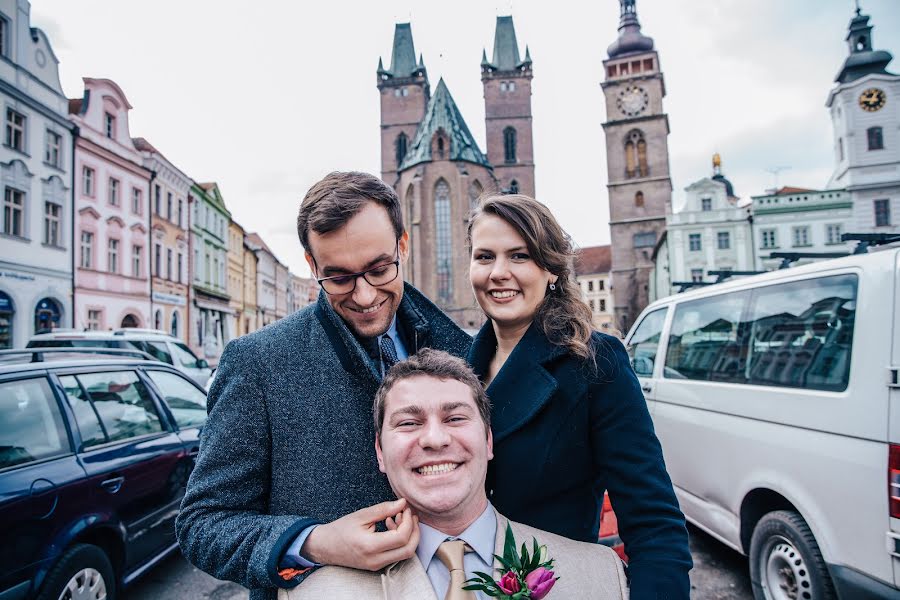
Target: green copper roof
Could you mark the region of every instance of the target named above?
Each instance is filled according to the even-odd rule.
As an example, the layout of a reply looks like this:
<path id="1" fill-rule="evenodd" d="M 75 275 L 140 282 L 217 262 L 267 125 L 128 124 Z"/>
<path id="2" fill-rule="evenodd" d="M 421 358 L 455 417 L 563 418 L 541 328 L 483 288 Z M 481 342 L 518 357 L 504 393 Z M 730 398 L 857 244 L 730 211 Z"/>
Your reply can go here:
<path id="1" fill-rule="evenodd" d="M 394 41 L 391 60 L 390 73 L 395 77 L 402 78 L 411 76 L 417 68 L 414 45 L 411 30 L 411 25 L 408 23 L 398 23 L 395 27 Z"/>
<path id="2" fill-rule="evenodd" d="M 449 151 L 446 158 L 452 161 L 466 161 L 491 168 L 485 156 L 481 151 L 468 128 L 443 79 L 441 79 L 427 106 L 426 113 L 417 130 L 412 146 L 398 169 L 403 170 L 415 165 L 432 160 L 432 139 L 439 130 L 443 130 L 449 138 Z"/>
<path id="3" fill-rule="evenodd" d="M 486 53 L 483 52 L 481 67 L 499 71 L 512 71 L 531 64 L 530 54 L 526 47 L 526 57 L 524 61 L 520 60 L 518 45 L 512 16 L 498 16 L 496 23 L 492 63 L 487 62 Z"/>

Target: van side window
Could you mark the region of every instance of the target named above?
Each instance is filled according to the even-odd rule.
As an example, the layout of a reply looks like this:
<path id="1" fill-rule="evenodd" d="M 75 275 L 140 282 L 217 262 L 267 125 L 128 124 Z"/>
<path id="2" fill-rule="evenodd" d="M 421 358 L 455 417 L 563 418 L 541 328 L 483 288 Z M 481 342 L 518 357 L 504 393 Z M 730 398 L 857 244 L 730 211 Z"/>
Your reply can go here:
<path id="1" fill-rule="evenodd" d="M 763 287 L 755 290 L 748 321 L 751 326 L 747 379 L 751 384 L 793 387 L 831 391 L 844 391 L 848 384 L 857 292 L 858 276 L 847 274 Z"/>
<path id="2" fill-rule="evenodd" d="M 68 437 L 57 402 L 46 379 L 42 377 L 4 383 L 0 384 L 0 469 L 69 453 L 70 449 Z"/>
<path id="3" fill-rule="evenodd" d="M 154 358 L 162 362 L 173 364 L 172 358 L 167 347 L 165 342 L 148 341 L 128 340 L 128 344 L 150 355 Z"/>
<path id="4" fill-rule="evenodd" d="M 749 296 L 748 291 L 711 297 L 679 304 L 676 308 L 669 339 L 664 372 L 665 377 L 726 382 L 743 382 L 748 329 L 741 321 Z"/>
<path id="5" fill-rule="evenodd" d="M 665 319 L 667 308 L 662 308 L 646 315 L 635 331 L 627 351 L 631 360 L 632 367 L 638 376 L 648 377 L 652 376 L 659 343 Z"/>

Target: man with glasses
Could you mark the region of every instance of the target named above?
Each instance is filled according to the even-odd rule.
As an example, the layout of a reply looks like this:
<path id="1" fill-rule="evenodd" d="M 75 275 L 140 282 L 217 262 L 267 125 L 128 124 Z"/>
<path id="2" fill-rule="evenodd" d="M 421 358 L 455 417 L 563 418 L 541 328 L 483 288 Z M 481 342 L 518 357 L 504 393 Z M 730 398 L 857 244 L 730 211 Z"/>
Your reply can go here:
<path id="1" fill-rule="evenodd" d="M 208 400 L 209 417 L 201 438 L 201 446 L 176 525 L 179 542 L 187 559 L 216 577 L 237 582 L 251 589 L 251 599 L 274 598 L 276 589 L 297 586 L 313 566 L 326 564 L 374 571 L 414 555 L 420 531 L 404 500 L 396 500 L 371 451 L 375 436 L 371 407 L 381 379 L 390 366 L 427 346 L 465 357 L 471 339 L 421 293 L 403 281 L 402 270 L 410 249 L 396 192 L 376 177 L 361 173 L 332 173 L 313 186 L 302 201 L 296 225 L 308 264 L 322 287 L 317 303 L 263 329 L 230 342 L 223 355 Z M 380 530 L 379 522 L 399 514 L 402 525 L 390 531 Z"/>

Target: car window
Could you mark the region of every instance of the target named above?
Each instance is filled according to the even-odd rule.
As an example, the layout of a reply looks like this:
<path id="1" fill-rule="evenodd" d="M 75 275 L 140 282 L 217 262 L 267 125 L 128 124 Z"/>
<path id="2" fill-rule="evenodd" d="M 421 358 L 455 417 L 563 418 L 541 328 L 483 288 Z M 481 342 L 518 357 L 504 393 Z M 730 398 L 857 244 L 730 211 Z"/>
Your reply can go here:
<path id="1" fill-rule="evenodd" d="M 146 341 L 144 343 L 146 352 L 158 360 L 169 364 L 173 364 L 173 360 L 165 342 Z"/>
<path id="2" fill-rule="evenodd" d="M 65 391 L 81 435 L 83 446 L 88 447 L 105 443 L 107 439 L 95 410 L 86 394 L 74 376 L 63 376 L 59 378 Z"/>
<path id="3" fill-rule="evenodd" d="M 70 451 L 67 435 L 58 405 L 47 380 L 43 377 L 0 383 L 0 469 L 65 454 Z"/>
<path id="4" fill-rule="evenodd" d="M 161 371 L 147 370 L 147 374 L 158 388 L 166 401 L 178 426 L 182 428 L 202 426 L 205 422 L 207 414 L 206 403 L 207 395 L 182 377 L 175 374 Z"/>
<path id="5" fill-rule="evenodd" d="M 188 347 L 181 343 L 171 343 L 174 358 L 183 366 L 186 367 L 197 368 L 197 358 Z"/>
<path id="6" fill-rule="evenodd" d="M 109 441 L 116 441 L 162 431 L 160 419 L 148 390 L 133 371 L 98 373 L 78 375 L 77 378 L 86 390 L 107 432 Z"/>
<path id="7" fill-rule="evenodd" d="M 719 295 L 678 304 L 673 318 L 666 357 L 664 377 L 731 382 L 743 382 L 747 353 L 747 335 L 750 329 L 742 320 L 750 292 L 739 292 Z"/>
<path id="8" fill-rule="evenodd" d="M 849 274 L 794 282 L 764 287 L 754 291 L 750 319 L 751 326 L 746 378 L 750 384 L 769 385 L 835 391 L 846 390 L 849 380 L 850 362 L 855 316 L 858 277 Z"/>
<path id="9" fill-rule="evenodd" d="M 661 308 L 646 315 L 630 339 L 628 350 L 632 365 L 637 375 L 647 377 L 652 375 L 667 308 Z"/>
<path id="10" fill-rule="evenodd" d="M 120 344 L 116 341 L 111 340 L 89 339 L 55 339 L 51 340 L 40 340 L 28 342 L 27 348 L 58 348 L 62 347 L 69 348 L 119 348 Z"/>

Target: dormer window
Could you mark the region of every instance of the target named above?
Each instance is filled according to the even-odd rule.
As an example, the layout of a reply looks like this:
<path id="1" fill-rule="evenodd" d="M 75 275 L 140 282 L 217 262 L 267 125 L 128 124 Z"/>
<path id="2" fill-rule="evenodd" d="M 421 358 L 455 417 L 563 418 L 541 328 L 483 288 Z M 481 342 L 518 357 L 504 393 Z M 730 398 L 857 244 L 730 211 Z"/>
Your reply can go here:
<path id="1" fill-rule="evenodd" d="M 114 138 L 116 132 L 115 130 L 116 120 L 115 116 L 108 112 L 104 113 L 104 129 L 106 137 L 110 138 Z"/>
<path id="2" fill-rule="evenodd" d="M 701 201 L 701 209 L 704 213 L 705 212 L 711 211 L 712 207 L 712 205 L 711 207 L 712 202 L 711 198 L 702 198 Z"/>

